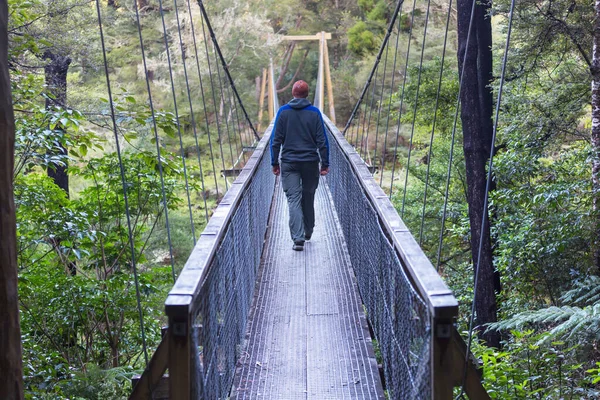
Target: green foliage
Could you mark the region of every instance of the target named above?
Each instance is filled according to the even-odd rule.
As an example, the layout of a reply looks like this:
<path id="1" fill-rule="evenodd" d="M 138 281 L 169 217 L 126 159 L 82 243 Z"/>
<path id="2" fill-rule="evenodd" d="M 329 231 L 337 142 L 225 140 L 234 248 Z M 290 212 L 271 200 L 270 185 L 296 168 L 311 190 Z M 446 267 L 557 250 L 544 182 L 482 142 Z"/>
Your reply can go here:
<path id="1" fill-rule="evenodd" d="M 558 341 L 550 342 L 546 334 L 535 334 L 533 330 L 521 331 L 513 330 L 510 339 L 505 343 L 501 351 L 475 343 L 474 352 L 483 362 L 483 380 L 490 397 L 494 399 L 559 399 L 563 398 L 578 399 L 596 398 L 600 393 L 597 389 L 592 386 L 595 370 L 586 370 L 584 363 L 576 361 L 582 354 L 582 349 L 578 346 L 568 346 L 563 342 Z"/>
<path id="2" fill-rule="evenodd" d="M 551 328 L 544 337 L 545 341 L 561 339 L 566 341 L 577 342 L 583 338 L 587 338 L 598 341 L 600 333 L 600 278 L 596 276 L 590 276 L 585 279 L 576 282 L 573 288 L 564 293 L 560 300 L 568 305 L 559 307 L 553 306 L 546 308 L 519 313 L 505 320 L 491 325 L 489 329 L 505 330 L 515 328 L 520 328 L 525 325 L 542 326 Z"/>
<path id="3" fill-rule="evenodd" d="M 353 27 L 348 30 L 348 46 L 351 51 L 359 55 L 362 55 L 366 53 L 376 51 L 377 45 L 375 38 L 375 34 L 370 30 L 365 22 L 359 20 Z"/>

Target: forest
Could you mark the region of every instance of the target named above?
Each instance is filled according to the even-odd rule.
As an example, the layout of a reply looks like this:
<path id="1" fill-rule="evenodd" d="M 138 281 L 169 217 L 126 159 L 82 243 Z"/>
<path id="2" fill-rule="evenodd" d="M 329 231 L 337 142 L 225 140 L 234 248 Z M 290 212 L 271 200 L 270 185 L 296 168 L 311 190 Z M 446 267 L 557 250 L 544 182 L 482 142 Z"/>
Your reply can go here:
<path id="1" fill-rule="evenodd" d="M 346 136 L 373 169 L 375 176 L 412 233 L 459 301 L 458 331 L 467 339 L 471 332 L 475 265 L 480 269 L 472 352 L 481 363 L 484 385 L 492 399 L 600 399 L 600 53 L 600 3 L 580 0 L 489 0 L 476 3 L 477 40 L 465 57 L 471 2 L 464 0 L 406 0 L 388 41 L 389 57 L 377 58 L 397 2 L 386 0 L 222 0 L 205 4 L 225 61 L 222 65 L 214 48 L 204 47 L 210 34 L 196 2 L 184 0 L 8 0 L 8 64 L 15 122 L 13 184 L 16 219 L 16 247 L 23 388 L 26 399 L 126 399 L 131 392 L 131 378 L 144 369 L 148 353 L 160 343 L 166 297 L 217 204 L 235 179 L 226 172 L 242 166 L 257 137 L 270 122 L 261 97 L 264 70 L 273 62 L 275 86 L 281 105 L 291 99 L 291 83 L 302 78 L 313 89 L 317 83 L 318 42 L 286 42 L 284 35 L 333 34 L 328 43 L 337 124 L 341 130 L 352 116 Z M 381 64 L 359 108 L 354 110 L 376 61 Z M 488 171 L 491 177 L 485 217 L 481 203 Z M 388 125 L 385 119 L 399 121 L 399 130 Z M 235 81 L 235 94 L 226 73 Z M 472 86 L 462 90 L 461 79 Z M 243 122 L 246 112 L 253 125 Z"/>

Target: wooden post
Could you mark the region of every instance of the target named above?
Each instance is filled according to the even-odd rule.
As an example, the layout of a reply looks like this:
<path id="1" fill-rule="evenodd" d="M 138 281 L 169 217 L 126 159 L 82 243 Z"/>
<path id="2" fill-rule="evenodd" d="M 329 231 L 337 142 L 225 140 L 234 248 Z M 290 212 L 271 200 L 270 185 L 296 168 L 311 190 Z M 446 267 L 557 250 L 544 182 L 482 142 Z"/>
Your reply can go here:
<path id="1" fill-rule="evenodd" d="M 454 328 L 452 320 L 439 320 L 434 317 L 433 324 L 431 342 L 432 343 L 431 360 L 431 372 L 432 392 L 434 400 L 453 400 L 453 389 L 455 381 L 455 374 L 453 371 L 452 354 L 450 346 Z"/>
<path id="2" fill-rule="evenodd" d="M 260 134 L 261 128 L 262 120 L 264 105 L 264 99 L 267 80 L 267 69 L 263 67 L 261 86 L 259 101 L 259 108 L 258 119 L 257 130 Z"/>
<path id="3" fill-rule="evenodd" d="M 324 96 L 325 77 L 323 72 L 324 68 L 324 52 L 325 32 L 321 32 L 320 35 L 319 58 L 319 73 L 320 79 L 318 79 L 319 87 L 316 89 L 319 90 L 319 98 L 320 102 L 319 107 L 322 113 L 325 101 Z"/>
<path id="4" fill-rule="evenodd" d="M 165 304 L 166 312 L 169 318 L 169 335 L 167 335 L 168 345 L 169 390 L 170 398 L 176 400 L 191 400 L 192 396 L 192 376 L 197 375 L 192 370 L 191 359 L 192 355 L 191 336 L 192 333 L 190 311 L 192 296 L 169 296 Z"/>
<path id="5" fill-rule="evenodd" d="M 273 68 L 272 62 L 271 62 L 269 67 L 268 88 L 268 93 L 269 99 L 268 103 L 269 121 L 272 121 L 274 117 L 274 103 L 273 94 L 275 91 L 274 86 L 273 88 L 274 83 Z"/>
<path id="6" fill-rule="evenodd" d="M 8 65 L 8 36 L 7 32 L 8 16 L 8 6 L 6 0 L 0 0 L 0 327 L 0 399 L 19 400 L 23 398 L 21 335 L 20 331 L 17 283 L 16 221 L 13 191 L 13 178 L 15 133 L 14 116 L 12 104 L 10 79 Z"/>
<path id="7" fill-rule="evenodd" d="M 330 66 L 329 61 L 328 46 L 326 38 L 324 41 L 324 66 L 327 88 L 328 99 L 329 109 L 329 116 L 333 123 L 336 124 L 335 108 L 334 103 L 333 89 L 331 79 Z M 323 37 L 325 34 L 323 31 L 322 33 Z"/>

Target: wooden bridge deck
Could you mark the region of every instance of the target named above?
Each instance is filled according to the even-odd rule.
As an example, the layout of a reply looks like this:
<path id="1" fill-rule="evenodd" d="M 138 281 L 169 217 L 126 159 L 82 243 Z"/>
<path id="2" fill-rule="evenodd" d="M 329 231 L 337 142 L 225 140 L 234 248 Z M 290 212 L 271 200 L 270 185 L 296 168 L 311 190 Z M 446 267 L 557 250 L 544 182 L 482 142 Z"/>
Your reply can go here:
<path id="1" fill-rule="evenodd" d="M 307 242 L 303 252 L 293 252 L 287 221 L 287 201 L 278 183 L 276 188 L 266 246 L 264 251 L 247 328 L 247 337 L 237 369 L 231 399 L 306 399 L 323 400 L 346 399 L 383 399 L 384 395 L 373 347 L 350 261 L 325 180 L 322 179 L 316 198 L 317 225 L 311 241 Z"/>

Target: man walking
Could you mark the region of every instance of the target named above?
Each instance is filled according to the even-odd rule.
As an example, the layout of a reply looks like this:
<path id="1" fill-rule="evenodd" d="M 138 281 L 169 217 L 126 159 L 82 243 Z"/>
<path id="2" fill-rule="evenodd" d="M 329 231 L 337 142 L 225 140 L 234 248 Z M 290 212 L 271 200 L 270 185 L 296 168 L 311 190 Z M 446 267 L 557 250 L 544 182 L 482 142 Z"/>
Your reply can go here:
<path id="1" fill-rule="evenodd" d="M 314 107 L 307 98 L 309 91 L 307 83 L 301 80 L 294 83 L 292 90 L 293 99 L 287 104 L 280 108 L 277 114 L 271 140 L 271 161 L 274 175 L 281 175 L 282 186 L 287 198 L 289 207 L 289 224 L 294 250 L 303 251 L 305 240 L 310 240 L 315 225 L 314 198 L 320 176 L 325 176 L 329 171 L 329 147 L 322 116 L 318 108 Z M 278 161 L 281 153 L 281 167 Z"/>

